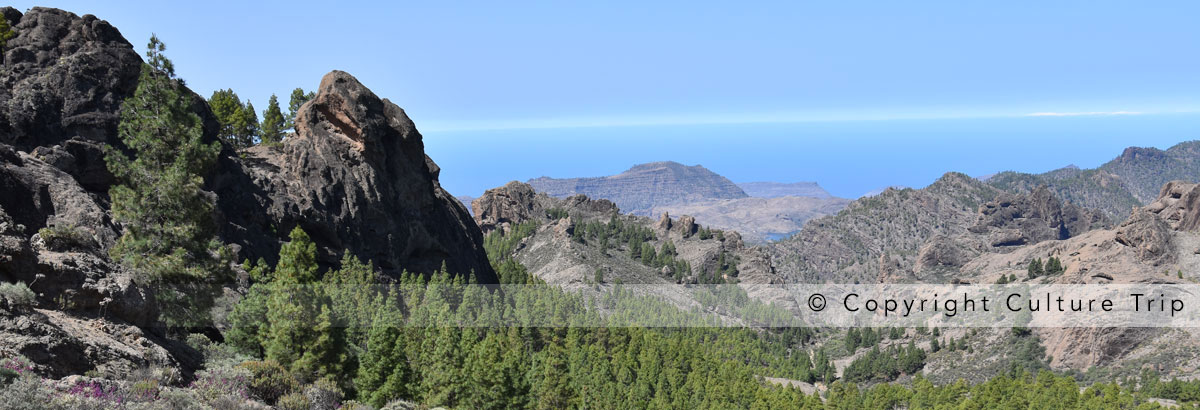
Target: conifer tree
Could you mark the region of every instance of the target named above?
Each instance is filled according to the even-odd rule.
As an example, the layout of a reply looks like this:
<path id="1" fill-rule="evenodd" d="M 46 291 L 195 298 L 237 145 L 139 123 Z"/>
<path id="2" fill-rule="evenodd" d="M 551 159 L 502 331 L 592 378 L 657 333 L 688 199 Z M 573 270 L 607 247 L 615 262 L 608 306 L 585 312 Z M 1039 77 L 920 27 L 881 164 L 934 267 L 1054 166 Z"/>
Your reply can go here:
<path id="1" fill-rule="evenodd" d="M 366 348 L 360 360 L 360 365 L 354 383 L 363 401 L 380 408 L 388 402 L 396 399 L 413 397 L 409 389 L 414 377 L 409 368 L 405 340 L 402 336 L 401 328 L 403 319 L 395 305 L 387 304 L 377 312 L 370 327 Z"/>
<path id="2" fill-rule="evenodd" d="M 118 137 L 133 156 L 108 145 L 105 150 L 107 167 L 119 182 L 109 190 L 113 219 L 122 224 L 124 233 L 110 251 L 113 259 L 133 270 L 139 280 L 152 285 L 156 291 L 163 321 L 170 327 L 208 326 L 207 312 L 220 289 L 220 284 L 230 278 L 228 251 L 217 241 L 213 199 L 203 190 L 203 177 L 214 164 L 220 149 L 219 143 L 204 143 L 200 118 L 191 109 L 191 95 L 175 77 L 173 63 L 163 54 L 166 46 L 152 34 L 136 90 L 122 105 Z"/>
<path id="3" fill-rule="evenodd" d="M 244 109 L 244 105 L 235 92 L 231 89 L 215 90 L 208 101 L 210 108 L 220 125 L 218 136 L 228 143 L 236 147 L 238 143 L 235 136 L 238 128 L 236 122 L 239 121 Z"/>
<path id="4" fill-rule="evenodd" d="M 272 94 L 268 103 L 268 107 L 263 113 L 262 122 L 260 126 L 260 138 L 263 144 L 274 144 L 279 143 L 282 139 L 285 126 L 285 120 L 280 108 L 276 95 Z"/>
<path id="5" fill-rule="evenodd" d="M 1029 279 L 1033 279 L 1043 274 L 1044 273 L 1042 261 L 1039 257 L 1038 259 L 1031 260 L 1031 261 L 1027 268 L 1027 275 Z"/>
<path id="6" fill-rule="evenodd" d="M 345 357 L 342 351 L 345 347 L 340 328 L 333 326 L 333 320 L 327 306 L 328 300 L 317 278 L 316 246 L 302 229 L 296 227 L 290 234 L 291 241 L 281 247 L 279 262 L 274 272 L 266 305 L 266 331 L 263 337 L 265 358 L 278 362 L 296 374 L 304 377 L 337 376 Z"/>
<path id="7" fill-rule="evenodd" d="M 235 147 L 242 148 L 249 147 L 255 144 L 255 137 L 260 134 L 259 123 L 258 117 L 253 105 L 248 99 L 242 109 L 235 117 L 234 126 L 234 133 Z"/>
<path id="8" fill-rule="evenodd" d="M 3 63 L 3 54 L 8 50 L 7 41 L 15 37 L 16 33 L 12 29 L 6 18 L 0 16 L 0 63 Z"/>
<path id="9" fill-rule="evenodd" d="M 294 130 L 296 116 L 299 108 L 305 103 L 315 97 L 315 93 L 311 92 L 305 93 L 302 88 L 296 88 L 291 92 L 289 103 L 289 112 L 285 124 L 285 128 Z"/>

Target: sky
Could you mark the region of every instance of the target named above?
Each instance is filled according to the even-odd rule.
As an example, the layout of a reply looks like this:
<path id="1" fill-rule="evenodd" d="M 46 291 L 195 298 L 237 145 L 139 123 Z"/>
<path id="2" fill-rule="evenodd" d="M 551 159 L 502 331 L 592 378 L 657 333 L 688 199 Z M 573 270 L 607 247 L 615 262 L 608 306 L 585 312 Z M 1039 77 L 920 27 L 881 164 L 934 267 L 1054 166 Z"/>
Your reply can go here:
<path id="1" fill-rule="evenodd" d="M 1200 137 L 1200 41 L 1200 3 L 1183 1 L 1137 2 L 1074 1 L 998 2 L 798 2 L 613 1 L 605 2 L 229 2 L 95 1 L 36 2 L 110 20 L 141 52 L 152 31 L 165 41 L 178 73 L 200 95 L 229 87 L 261 109 L 273 92 L 285 100 L 294 87 L 315 88 L 323 74 L 335 69 L 348 71 L 377 93 L 405 108 L 424 136 L 428 154 L 442 167 L 442 185 L 456 195 L 475 195 L 506 182 L 542 176 L 567 177 L 612 174 L 641 162 L 664 160 L 703 165 L 736 181 L 817 181 L 836 195 L 852 197 L 886 185 L 924 186 L 948 170 L 977 175 L 1008 169 L 1037 173 L 1071 164 L 1096 167 L 1128 146 L 1165 147 Z M 36 4 L 18 0 L 14 7 L 23 10 Z"/>

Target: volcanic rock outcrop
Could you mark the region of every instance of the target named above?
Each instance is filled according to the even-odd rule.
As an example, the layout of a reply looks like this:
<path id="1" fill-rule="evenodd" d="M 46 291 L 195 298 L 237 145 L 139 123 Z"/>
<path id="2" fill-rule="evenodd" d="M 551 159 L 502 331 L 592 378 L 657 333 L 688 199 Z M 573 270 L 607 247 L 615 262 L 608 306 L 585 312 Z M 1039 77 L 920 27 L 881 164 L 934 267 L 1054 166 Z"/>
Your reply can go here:
<path id="1" fill-rule="evenodd" d="M 135 91 L 143 62 L 117 29 L 91 15 L 80 16 L 58 9 L 34 8 L 24 14 L 6 6 L 0 12 L 18 35 L 7 42 L 0 88 L 0 282 L 25 282 L 37 296 L 33 306 L 0 305 L 0 356 L 19 354 L 34 360 L 38 371 L 54 377 L 95 371 L 116 377 L 149 366 L 167 366 L 189 371 L 199 365 L 199 352 L 162 336 L 154 295 L 133 274 L 111 260 L 107 252 L 122 232 L 111 219 L 107 193 L 114 181 L 104 162 L 103 147 L 107 144 L 123 149 L 117 135 L 121 102 Z M 320 247 L 322 264 L 333 268 L 345 249 L 391 273 L 403 270 L 427 273 L 446 265 L 451 272 L 474 275 L 479 283 L 496 281 L 483 249 L 481 235 L 463 206 L 437 184 L 438 167 L 424 154 L 421 136 L 399 106 L 377 97 L 347 74 L 335 71 L 324 79 L 319 95 L 298 114 L 297 132 L 277 148 L 258 147 L 241 153 L 225 146 L 205 188 L 215 193 L 222 240 L 235 248 L 241 258 L 274 260 L 290 229 L 298 225 L 307 230 Z M 192 93 L 193 111 L 201 118 L 206 141 L 217 141 L 216 121 L 204 99 Z"/>
<path id="2" fill-rule="evenodd" d="M 424 153 L 422 137 L 403 109 L 386 99 L 381 99 L 346 72 L 334 71 L 324 76 L 314 99 L 298 109 L 295 134 L 285 139 L 280 146 L 257 146 L 244 151 L 243 159 L 229 159 L 241 166 L 228 168 L 212 182 L 226 223 L 225 241 L 241 246 L 241 257 L 273 259 L 282 237 L 296 225 L 304 229 L 318 245 L 321 262 L 335 266 L 344 251 L 373 262 L 388 273 L 411 272 L 430 273 L 444 265 L 454 274 L 474 274 L 478 283 L 493 283 L 497 280 L 482 248 L 482 237 L 466 208 L 438 184 L 439 167 Z"/>

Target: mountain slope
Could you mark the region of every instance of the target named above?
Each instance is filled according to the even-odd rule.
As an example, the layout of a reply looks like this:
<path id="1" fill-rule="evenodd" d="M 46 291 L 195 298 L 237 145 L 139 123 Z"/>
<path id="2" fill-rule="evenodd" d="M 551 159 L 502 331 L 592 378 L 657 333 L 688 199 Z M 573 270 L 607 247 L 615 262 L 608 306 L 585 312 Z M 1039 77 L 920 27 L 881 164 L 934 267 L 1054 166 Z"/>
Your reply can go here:
<path id="1" fill-rule="evenodd" d="M 1111 219 L 1121 220 L 1129 216 L 1131 209 L 1144 205 L 1155 199 L 1163 186 L 1172 180 L 1200 181 L 1200 141 L 1191 141 L 1178 144 L 1164 151 L 1154 148 L 1129 147 L 1121 155 L 1096 169 L 1080 169 L 1076 167 L 1067 167 L 1041 174 L 1030 174 L 1008 171 L 997 174 L 986 182 L 1005 191 L 1026 192 L 1044 184 L 1058 196 L 1083 206 L 1103 210 Z"/>
<path id="2" fill-rule="evenodd" d="M 867 283 L 876 280 L 887 256 L 914 261 L 922 244 L 936 236 L 953 236 L 964 234 L 975 221 L 978 206 L 1000 194 L 1000 190 L 960 173 L 948 173 L 928 187 L 921 189 L 889 189 L 875 196 L 855 200 L 837 214 L 812 220 L 798 234 L 770 245 L 781 274 L 793 282 L 826 281 L 849 283 L 856 281 Z"/>
<path id="3" fill-rule="evenodd" d="M 598 177 L 559 179 L 544 177 L 529 180 L 528 184 L 536 190 L 554 197 L 564 197 L 581 194 L 597 199 L 607 199 L 617 204 L 623 212 L 649 216 L 649 210 L 655 206 L 675 204 L 687 201 L 747 198 L 747 194 L 733 182 L 699 165 L 687 166 L 674 162 L 668 161 L 636 165 L 617 175 Z"/>

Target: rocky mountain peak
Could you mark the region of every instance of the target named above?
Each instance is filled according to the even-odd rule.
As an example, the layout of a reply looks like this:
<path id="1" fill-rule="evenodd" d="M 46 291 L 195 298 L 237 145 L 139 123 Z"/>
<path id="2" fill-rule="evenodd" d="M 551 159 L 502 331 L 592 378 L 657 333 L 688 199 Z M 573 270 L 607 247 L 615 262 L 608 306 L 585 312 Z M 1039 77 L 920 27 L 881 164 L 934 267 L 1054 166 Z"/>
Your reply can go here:
<path id="1" fill-rule="evenodd" d="M 347 250 L 365 261 L 370 259 L 387 272 L 433 272 L 444 264 L 454 274 L 474 274 L 478 283 L 492 283 L 496 280 L 482 247 L 482 236 L 465 207 L 439 185 L 437 165 L 424 154 L 422 137 L 405 111 L 387 99 L 381 99 L 347 72 L 334 71 L 324 76 L 314 99 L 298 109 L 295 134 L 285 139 L 279 147 L 257 146 L 243 152 L 243 158 L 228 166 L 216 185 L 220 210 L 230 222 L 225 237 L 242 247 L 242 257 L 272 260 L 284 235 L 297 225 L 306 230 L 320 248 L 320 261 L 333 267 Z"/>
<path id="2" fill-rule="evenodd" d="M 298 111 L 296 123 L 296 134 L 300 136 L 316 136 L 345 138 L 351 147 L 361 152 L 369 148 L 374 151 L 386 151 L 385 146 L 397 142 L 420 143 L 421 137 L 403 110 L 388 100 L 380 98 L 348 73 L 335 70 L 325 75 L 319 85 L 316 97 Z"/>

